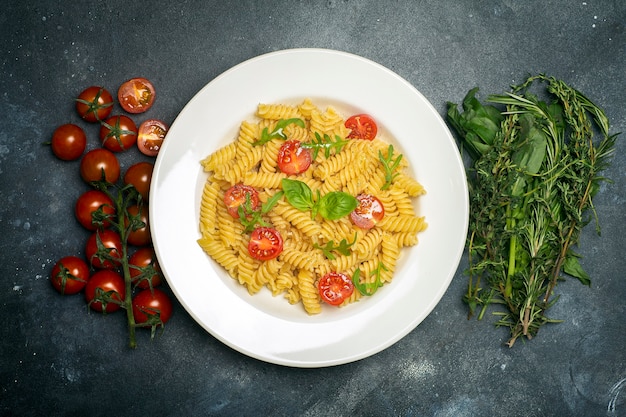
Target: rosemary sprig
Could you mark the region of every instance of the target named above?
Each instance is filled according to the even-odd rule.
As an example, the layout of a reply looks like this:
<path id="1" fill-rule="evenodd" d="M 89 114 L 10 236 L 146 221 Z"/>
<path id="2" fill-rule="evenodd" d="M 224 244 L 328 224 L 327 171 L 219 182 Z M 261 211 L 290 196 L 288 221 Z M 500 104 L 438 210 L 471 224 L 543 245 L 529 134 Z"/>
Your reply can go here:
<path id="1" fill-rule="evenodd" d="M 608 180 L 599 174 L 609 165 L 617 135 L 609 134 L 609 122 L 602 110 L 581 93 L 560 80 L 540 74 L 531 77 L 505 94 L 488 96 L 488 104 L 482 104 L 475 96 L 477 88 L 470 90 L 463 101 L 463 113 L 452 103 L 448 103 L 448 121 L 460 136 L 473 161 L 468 174 L 470 196 L 470 222 L 467 246 L 469 254 L 468 290 L 464 298 L 469 307 L 469 318 L 479 309 L 478 318 L 482 318 L 490 304 L 501 304 L 506 310 L 493 313 L 499 317 L 495 325 L 508 327 L 510 331 L 509 347 L 522 335 L 529 339 L 536 335 L 542 325 L 559 321 L 547 317 L 546 312 L 559 298 L 553 294 L 558 281 L 566 274 L 578 278 L 583 284 L 590 285 L 590 277 L 583 269 L 578 255 L 571 248 L 578 243 L 581 230 L 593 215 L 598 233 L 601 229 L 591 199 L 599 188 L 599 183 Z M 538 84 L 544 86 L 541 99 L 530 90 Z M 593 139 L 599 132 L 600 140 Z"/>

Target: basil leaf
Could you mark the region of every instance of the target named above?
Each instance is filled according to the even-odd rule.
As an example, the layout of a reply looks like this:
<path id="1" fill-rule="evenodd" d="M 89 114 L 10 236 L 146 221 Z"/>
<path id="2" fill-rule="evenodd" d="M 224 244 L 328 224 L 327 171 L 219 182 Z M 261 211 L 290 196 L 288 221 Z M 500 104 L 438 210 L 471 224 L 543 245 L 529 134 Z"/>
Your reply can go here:
<path id="1" fill-rule="evenodd" d="M 285 197 L 290 204 L 297 209 L 303 211 L 311 209 L 315 206 L 311 190 L 307 184 L 301 181 L 284 178 L 281 182 Z"/>
<path id="2" fill-rule="evenodd" d="M 334 191 L 324 195 L 318 203 L 319 207 L 319 214 L 326 219 L 331 220 L 336 220 L 349 214 L 358 206 L 358 200 L 353 196 L 347 193 L 338 191 Z"/>

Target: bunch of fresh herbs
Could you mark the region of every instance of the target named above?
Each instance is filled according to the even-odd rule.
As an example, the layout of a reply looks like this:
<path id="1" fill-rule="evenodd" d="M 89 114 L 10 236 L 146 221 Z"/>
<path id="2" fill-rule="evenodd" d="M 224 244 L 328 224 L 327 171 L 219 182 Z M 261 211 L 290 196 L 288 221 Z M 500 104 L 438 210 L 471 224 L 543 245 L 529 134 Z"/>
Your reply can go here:
<path id="1" fill-rule="evenodd" d="M 493 311 L 498 317 L 496 324 L 510 329 L 509 347 L 520 337 L 533 338 L 543 324 L 560 321 L 549 318 L 547 311 L 557 300 L 555 287 L 565 274 L 578 278 L 584 285 L 590 285 L 590 277 L 583 269 L 573 248 L 578 242 L 582 228 L 593 219 L 599 234 L 600 230 L 592 199 L 605 179 L 600 173 L 609 165 L 617 135 L 609 133 L 609 122 L 604 112 L 580 92 L 558 79 L 540 74 L 530 77 L 504 94 L 488 96 L 484 105 L 476 98 L 477 88 L 470 90 L 462 102 L 462 113 L 456 104 L 448 103 L 447 120 L 460 136 L 462 144 L 472 159 L 468 175 L 470 199 L 470 215 L 467 245 L 469 256 L 469 286 L 464 298 L 469 307 L 469 318 L 476 314 L 480 320 L 490 304 L 498 304 L 504 307 Z"/>

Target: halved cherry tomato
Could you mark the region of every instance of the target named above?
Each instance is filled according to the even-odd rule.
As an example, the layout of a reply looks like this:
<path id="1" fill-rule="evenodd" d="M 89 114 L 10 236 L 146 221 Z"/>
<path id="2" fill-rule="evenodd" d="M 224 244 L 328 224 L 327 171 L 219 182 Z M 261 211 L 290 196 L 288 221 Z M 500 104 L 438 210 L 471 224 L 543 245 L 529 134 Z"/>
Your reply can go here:
<path id="1" fill-rule="evenodd" d="M 156 156 L 161 148 L 168 129 L 167 125 L 163 122 L 157 119 L 149 119 L 142 122 L 138 130 L 137 147 L 142 153 L 148 156 Z"/>
<path id="2" fill-rule="evenodd" d="M 115 210 L 113 200 L 105 193 L 98 190 L 90 190 L 80 195 L 75 204 L 75 215 L 80 224 L 88 230 L 94 231 L 99 228 L 104 228 L 109 226 L 110 222 L 106 217 L 115 215 Z M 94 223 L 93 212 L 98 212 L 101 216 L 97 216 Z"/>
<path id="3" fill-rule="evenodd" d="M 301 173 L 307 170 L 311 164 L 312 160 L 312 156 L 310 150 L 302 147 L 299 141 L 295 140 L 289 140 L 284 143 L 279 150 L 277 158 L 277 165 L 282 172 L 289 175 L 293 175 Z"/>
<path id="4" fill-rule="evenodd" d="M 54 131 L 51 142 L 51 148 L 55 156 L 62 160 L 69 161 L 78 159 L 83 153 L 85 151 L 87 142 L 86 135 L 82 128 L 74 124 L 68 123 L 60 126 Z"/>
<path id="5" fill-rule="evenodd" d="M 128 216 L 132 216 L 138 219 L 145 224 L 144 226 L 138 229 L 132 230 L 128 233 L 127 242 L 132 245 L 139 246 L 143 246 L 147 245 L 151 242 L 151 238 L 148 214 L 148 210 L 147 206 L 143 205 L 140 206 L 136 205 L 132 205 L 127 208 Z"/>
<path id="6" fill-rule="evenodd" d="M 113 99 L 110 93 L 105 88 L 98 86 L 91 86 L 81 92 L 76 100 L 76 109 L 80 117 L 87 122 L 95 123 L 103 120 L 109 116 L 113 108 Z"/>
<path id="7" fill-rule="evenodd" d="M 257 190 L 250 186 L 242 184 L 236 184 L 228 189 L 225 193 L 223 199 L 229 213 L 234 219 L 239 219 L 238 208 L 245 203 L 248 198 L 250 199 L 250 210 L 255 211 L 259 205 L 259 196 Z"/>
<path id="8" fill-rule="evenodd" d="M 81 291 L 86 285 L 90 275 L 89 267 L 83 259 L 75 256 L 68 256 L 60 259 L 54 266 L 51 272 L 50 281 L 54 288 L 62 294 L 75 294 Z"/>
<path id="9" fill-rule="evenodd" d="M 159 286 L 162 282 L 160 268 L 153 248 L 149 247 L 143 247 L 138 249 L 130 256 L 129 261 L 131 281 L 139 288 L 146 289 Z"/>
<path id="10" fill-rule="evenodd" d="M 251 234 L 248 246 L 249 254 L 255 259 L 264 261 L 276 258 L 283 251 L 283 240 L 280 234 L 276 229 L 265 227 L 258 227 Z"/>
<path id="11" fill-rule="evenodd" d="M 384 216 L 385 212 L 382 202 L 376 197 L 370 194 L 361 194 L 356 197 L 359 203 L 355 210 L 350 213 L 350 219 L 356 226 L 362 229 L 370 229 L 376 225 Z"/>
<path id="12" fill-rule="evenodd" d="M 88 260 L 94 268 L 101 269 L 113 269 L 119 266 L 121 262 L 121 257 L 123 250 L 121 239 L 118 233 L 109 229 L 94 232 L 87 240 L 85 253 Z"/>
<path id="13" fill-rule="evenodd" d="M 95 181 L 99 181 L 103 179 L 110 183 L 115 183 L 118 181 L 120 174 L 120 164 L 116 156 L 109 150 L 101 148 L 97 148 L 86 153 L 81 160 L 80 165 L 80 174 L 83 180 L 88 183 Z"/>
<path id="14" fill-rule="evenodd" d="M 130 166 L 125 173 L 123 180 L 126 185 L 130 184 L 134 186 L 138 193 L 142 196 L 144 203 L 148 203 L 149 192 L 154 165 L 149 162 L 139 162 Z"/>
<path id="15" fill-rule="evenodd" d="M 169 320 L 173 311 L 173 305 L 167 293 L 159 289 L 146 289 L 139 292 L 132 300 L 132 306 L 134 318 L 137 324 L 144 327 L 161 326 Z"/>
<path id="16" fill-rule="evenodd" d="M 110 117 L 102 123 L 99 134 L 100 139 L 104 147 L 113 152 L 119 152 L 127 150 L 134 146 L 137 140 L 138 129 L 133 120 L 127 116 L 121 115 Z"/>
<path id="17" fill-rule="evenodd" d="M 331 305 L 339 305 L 352 295 L 354 288 L 352 281 L 346 274 L 335 272 L 330 272 L 321 278 L 318 283 L 318 288 L 321 299 L 325 302 Z"/>
<path id="18" fill-rule="evenodd" d="M 155 89 L 152 83 L 145 78 L 138 77 L 140 78 L 133 78 L 123 83 L 118 90 L 118 100 L 122 108 L 126 111 L 133 114 L 146 112 L 152 106 L 156 97 Z"/>
<path id="19" fill-rule="evenodd" d="M 126 293 L 124 280 L 121 275 L 116 272 L 109 270 L 102 270 L 94 273 L 87 283 L 85 290 L 85 298 L 91 309 L 104 313 L 110 313 L 119 310 Z"/>
<path id="20" fill-rule="evenodd" d="M 351 130 L 350 135 L 349 133 L 348 138 L 372 140 L 376 137 L 377 131 L 377 125 L 371 116 L 364 114 L 359 114 L 351 116 L 347 119 L 345 123 L 345 127 Z"/>

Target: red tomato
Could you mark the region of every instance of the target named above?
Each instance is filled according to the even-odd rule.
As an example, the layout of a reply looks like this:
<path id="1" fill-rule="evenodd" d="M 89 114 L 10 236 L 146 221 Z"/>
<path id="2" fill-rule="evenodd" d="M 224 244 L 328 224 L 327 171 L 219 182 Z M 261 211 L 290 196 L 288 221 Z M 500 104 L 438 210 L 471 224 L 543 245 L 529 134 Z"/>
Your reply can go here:
<path id="1" fill-rule="evenodd" d="M 165 138 L 168 128 L 163 121 L 155 119 L 149 119 L 141 123 L 138 132 L 137 147 L 142 153 L 148 156 L 156 156 L 160 149 Z"/>
<path id="2" fill-rule="evenodd" d="M 133 298 L 132 303 L 133 313 L 136 323 L 144 327 L 161 326 L 169 320 L 173 311 L 173 305 L 167 293 L 159 289 L 155 288 L 151 290 L 147 289 L 141 291 Z"/>
<path id="3" fill-rule="evenodd" d="M 289 175 L 293 175 L 301 173 L 307 170 L 311 164 L 312 160 L 312 156 L 310 150 L 302 147 L 299 141 L 295 140 L 289 140 L 284 143 L 279 150 L 277 158 L 277 165 L 282 172 Z"/>
<path id="4" fill-rule="evenodd" d="M 134 121 L 127 116 L 120 115 L 118 116 L 112 116 L 102 123 L 99 134 L 99 136 L 103 146 L 107 149 L 113 152 L 119 152 L 127 150 L 136 145 L 138 129 Z"/>
<path id="5" fill-rule="evenodd" d="M 264 261 L 276 258 L 283 251 L 283 241 L 281 235 L 276 229 L 265 227 L 258 227 L 251 234 L 248 246 L 249 254 L 255 259 Z"/>
<path id="6" fill-rule="evenodd" d="M 138 219 L 145 224 L 144 226 L 138 229 L 130 231 L 127 237 L 127 242 L 132 245 L 139 246 L 143 246 L 148 245 L 151 241 L 150 227 L 149 226 L 148 210 L 147 206 L 143 205 L 140 206 L 136 205 L 132 205 L 127 208 L 128 215 Z"/>
<path id="7" fill-rule="evenodd" d="M 377 125 L 371 116 L 364 114 L 360 114 L 349 117 L 346 121 L 344 126 L 351 130 L 351 133 L 347 137 L 350 138 L 372 140 L 376 137 L 377 131 Z"/>
<path id="8" fill-rule="evenodd" d="M 346 274 L 335 272 L 330 272 L 321 278 L 318 283 L 318 288 L 321 299 L 327 303 L 333 305 L 339 305 L 352 295 L 354 288 L 352 281 Z"/>
<path id="9" fill-rule="evenodd" d="M 105 313 L 110 313 L 116 311 L 120 308 L 126 293 L 124 280 L 120 274 L 110 270 L 101 270 L 94 273 L 87 283 L 85 290 L 85 298 L 91 309 Z"/>
<path id="10" fill-rule="evenodd" d="M 259 198 L 257 190 L 250 186 L 242 184 L 236 184 L 228 189 L 224 195 L 223 200 L 227 208 L 229 214 L 235 219 L 239 219 L 238 208 L 247 201 L 248 197 L 250 200 L 250 209 L 253 211 L 259 207 Z"/>
<path id="11" fill-rule="evenodd" d="M 115 215 L 114 203 L 108 195 L 101 191 L 97 190 L 89 190 L 81 195 L 78 199 L 75 206 L 75 215 L 80 224 L 87 229 L 93 231 L 99 228 L 109 227 L 110 221 L 106 217 Z M 94 222 L 93 214 L 94 212 L 98 213 Z"/>
<path id="12" fill-rule="evenodd" d="M 148 80 L 144 78 L 132 78 L 122 84 L 118 90 L 118 100 L 122 108 L 129 113 L 142 113 L 148 110 L 153 104 L 156 97 L 155 89 L 152 83 Z"/>
<path id="13" fill-rule="evenodd" d="M 361 194 L 356 197 L 359 202 L 359 204 L 355 210 L 350 213 L 350 219 L 356 226 L 362 229 L 370 229 L 376 225 L 384 216 L 385 211 L 382 202 L 375 196 L 368 194 Z"/>
<path id="14" fill-rule="evenodd" d="M 114 269 L 120 265 L 123 251 L 122 243 L 118 233 L 109 229 L 94 232 L 87 240 L 85 253 L 88 260 L 94 268 L 103 269 Z"/>
<path id="15" fill-rule="evenodd" d="M 108 183 L 115 183 L 118 181 L 120 174 L 120 165 L 116 156 L 110 151 L 106 149 L 99 148 L 87 152 L 83 157 L 80 164 L 80 173 L 83 180 L 88 183 L 95 181 L 100 181 L 104 178 Z"/>
<path id="16" fill-rule="evenodd" d="M 58 159 L 69 161 L 78 159 L 82 155 L 86 148 L 87 139 L 85 133 L 82 128 L 74 124 L 69 123 L 58 127 L 53 134 L 51 142 L 52 151 Z"/>
<path id="17" fill-rule="evenodd" d="M 144 203 L 148 203 L 149 192 L 154 165 L 149 162 L 138 162 L 128 168 L 123 178 L 124 184 L 130 184 L 134 186 L 138 193 L 142 196 Z"/>
<path id="18" fill-rule="evenodd" d="M 83 259 L 75 256 L 68 256 L 60 259 L 53 267 L 50 280 L 54 288 L 62 294 L 75 294 L 79 292 L 85 287 L 90 275 L 89 267 Z"/>
<path id="19" fill-rule="evenodd" d="M 151 287 L 158 287 L 161 283 L 161 271 L 153 248 L 149 247 L 143 247 L 134 252 L 129 259 L 131 281 L 138 287 L 143 289 L 147 289 Z"/>
<path id="20" fill-rule="evenodd" d="M 113 108 L 113 99 L 110 93 L 102 87 L 96 86 L 91 86 L 81 92 L 76 100 L 76 109 L 80 117 L 84 120 L 91 123 L 103 120 L 109 116 Z"/>

